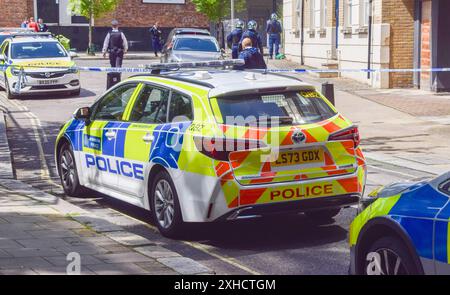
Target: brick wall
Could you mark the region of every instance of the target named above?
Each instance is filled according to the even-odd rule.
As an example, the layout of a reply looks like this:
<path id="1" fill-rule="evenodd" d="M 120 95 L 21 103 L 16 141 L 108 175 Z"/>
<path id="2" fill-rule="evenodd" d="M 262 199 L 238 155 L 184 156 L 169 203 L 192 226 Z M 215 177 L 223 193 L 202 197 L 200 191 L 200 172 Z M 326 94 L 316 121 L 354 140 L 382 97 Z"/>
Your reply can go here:
<path id="1" fill-rule="evenodd" d="M 431 35 L 431 22 L 432 0 L 422 1 L 422 8 L 421 31 L 421 39 L 420 62 L 420 67 L 424 69 L 431 68 L 431 45 L 430 41 Z M 420 83 L 422 89 L 429 89 L 431 85 L 430 86 L 430 81 L 431 77 L 429 72 L 421 72 L 420 77 L 421 82 Z"/>
<path id="2" fill-rule="evenodd" d="M 142 0 L 123 0 L 115 12 L 95 22 L 96 26 L 110 26 L 110 23 L 113 18 L 117 19 L 122 27 L 149 27 L 157 20 L 162 27 L 209 27 L 209 22 L 206 16 L 205 16 L 195 11 L 195 6 L 190 0 L 186 0 L 186 4 L 175 5 L 173 4 L 153 4 L 143 3 Z"/>
<path id="3" fill-rule="evenodd" d="M 33 0 L 0 0 L 0 27 L 19 27 L 25 18 L 28 18 L 33 15 Z"/>
<path id="4" fill-rule="evenodd" d="M 382 22 L 390 24 L 390 28 L 391 32 L 390 36 L 390 68 L 413 68 L 414 32 L 414 0 L 383 0 L 382 9 Z M 413 87 L 413 73 L 390 73 L 390 88 L 408 88 Z"/>

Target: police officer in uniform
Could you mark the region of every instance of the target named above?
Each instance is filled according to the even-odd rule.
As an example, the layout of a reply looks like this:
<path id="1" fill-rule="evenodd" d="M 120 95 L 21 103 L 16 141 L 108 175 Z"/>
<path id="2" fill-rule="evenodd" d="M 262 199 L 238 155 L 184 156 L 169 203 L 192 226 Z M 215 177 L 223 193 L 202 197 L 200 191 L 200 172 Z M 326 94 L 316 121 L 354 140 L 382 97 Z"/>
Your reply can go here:
<path id="1" fill-rule="evenodd" d="M 108 51 L 111 67 L 122 67 L 122 63 L 124 55 L 128 50 L 128 43 L 126 38 L 124 34 L 118 28 L 119 24 L 117 20 L 113 20 L 111 24 L 112 24 L 112 29 L 107 35 L 104 41 L 102 53 L 105 58 Z"/>
<path id="2" fill-rule="evenodd" d="M 242 42 L 243 49 L 240 53 L 239 58 L 245 61 L 245 65 L 241 66 L 237 66 L 235 69 L 239 70 L 250 69 L 266 69 L 267 67 L 262 54 L 258 48 L 255 48 L 250 38 L 244 38 Z"/>
<path id="3" fill-rule="evenodd" d="M 244 24 L 245 23 L 240 20 L 238 20 L 236 24 L 235 28 L 227 37 L 227 44 L 230 49 L 232 49 L 232 57 L 233 59 L 237 59 L 239 55 L 239 44 L 241 40 L 242 35 L 243 35 Z"/>
<path id="4" fill-rule="evenodd" d="M 273 13 L 270 20 L 267 25 L 267 29 L 266 31 L 268 35 L 269 39 L 269 51 L 270 59 L 273 59 L 274 48 L 275 46 L 275 55 L 276 57 L 279 53 L 279 44 L 280 46 L 282 28 L 277 16 L 275 13 Z"/>
<path id="5" fill-rule="evenodd" d="M 162 32 L 159 28 L 159 24 L 157 21 L 154 26 L 149 30 L 152 35 L 152 45 L 154 52 L 155 56 L 158 57 L 158 52 L 162 51 L 161 50 L 161 44 Z"/>
<path id="6" fill-rule="evenodd" d="M 263 54 L 263 43 L 261 38 L 259 34 L 256 30 L 257 30 L 257 25 L 256 21 L 252 20 L 250 22 L 249 20 L 247 27 L 247 31 L 244 32 L 241 38 L 240 45 L 240 50 L 244 49 L 243 43 L 242 45 L 244 39 L 247 38 L 251 39 L 252 43 L 252 46 L 259 49 L 262 56 Z"/>

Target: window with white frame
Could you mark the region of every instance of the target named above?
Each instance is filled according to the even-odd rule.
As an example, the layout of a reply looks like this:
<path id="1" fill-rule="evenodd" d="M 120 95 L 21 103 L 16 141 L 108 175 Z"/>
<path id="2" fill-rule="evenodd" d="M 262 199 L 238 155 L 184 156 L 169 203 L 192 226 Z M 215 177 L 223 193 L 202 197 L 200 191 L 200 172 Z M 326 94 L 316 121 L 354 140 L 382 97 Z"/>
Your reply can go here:
<path id="1" fill-rule="evenodd" d="M 370 0 L 363 0 L 362 18 L 362 20 L 360 23 L 361 25 L 366 26 L 368 25 L 369 21 L 369 17 L 371 12 L 370 9 L 371 9 L 370 4 Z"/>
<path id="2" fill-rule="evenodd" d="M 302 13 L 302 0 L 296 0 L 295 11 L 295 22 L 296 20 L 295 27 L 296 31 L 301 31 Z"/>
<path id="3" fill-rule="evenodd" d="M 327 5 L 327 0 L 311 0 L 311 28 L 316 29 L 322 29 L 326 27 Z"/>
<path id="4" fill-rule="evenodd" d="M 344 12 L 344 24 L 346 27 L 357 26 L 366 26 L 368 25 L 370 9 L 370 0 L 346 0 L 346 4 Z"/>

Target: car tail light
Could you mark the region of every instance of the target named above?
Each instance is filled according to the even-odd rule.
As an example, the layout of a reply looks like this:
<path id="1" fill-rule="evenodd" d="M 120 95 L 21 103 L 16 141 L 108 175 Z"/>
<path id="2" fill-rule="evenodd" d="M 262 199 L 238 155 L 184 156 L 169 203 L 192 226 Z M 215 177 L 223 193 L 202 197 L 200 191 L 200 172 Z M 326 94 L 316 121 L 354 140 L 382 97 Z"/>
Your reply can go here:
<path id="1" fill-rule="evenodd" d="M 360 143 L 360 137 L 358 127 L 354 126 L 353 126 L 352 127 L 341 130 L 334 133 L 329 136 L 328 140 L 331 141 L 335 141 L 352 140 L 354 143 L 354 147 L 358 147 Z"/>
<path id="2" fill-rule="evenodd" d="M 248 150 L 261 148 L 266 147 L 266 144 L 263 142 L 255 140 L 249 140 L 218 138 L 194 136 L 194 140 L 197 150 L 203 154 L 213 159 L 223 161 L 229 161 L 229 154 L 232 152 Z"/>

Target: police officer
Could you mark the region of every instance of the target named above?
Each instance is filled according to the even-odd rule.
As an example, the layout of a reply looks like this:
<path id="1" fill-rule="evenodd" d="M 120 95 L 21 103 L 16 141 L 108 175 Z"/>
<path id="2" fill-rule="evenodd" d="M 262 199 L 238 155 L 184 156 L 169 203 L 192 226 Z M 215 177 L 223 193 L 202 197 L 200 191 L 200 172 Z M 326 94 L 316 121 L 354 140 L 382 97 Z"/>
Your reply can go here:
<path id="1" fill-rule="evenodd" d="M 161 42 L 162 32 L 159 28 L 159 24 L 157 21 L 154 26 L 149 30 L 152 35 L 152 46 L 156 57 L 158 57 L 158 52 L 161 51 Z"/>
<path id="2" fill-rule="evenodd" d="M 274 48 L 272 47 L 275 47 L 275 55 L 276 57 L 279 53 L 279 47 L 281 39 L 281 35 L 282 29 L 281 24 L 278 20 L 276 13 L 272 13 L 270 20 L 267 25 L 267 29 L 266 31 L 268 35 L 269 39 L 269 51 L 270 59 L 273 59 Z"/>
<path id="3" fill-rule="evenodd" d="M 119 31 L 118 26 L 119 24 L 117 20 L 111 21 L 112 29 L 107 35 L 104 41 L 103 48 L 102 53 L 103 51 L 103 57 L 106 57 L 106 54 L 108 51 L 111 67 L 122 67 L 122 63 L 124 55 L 128 50 L 128 43 L 126 38 L 123 32 Z"/>
<path id="4" fill-rule="evenodd" d="M 236 67 L 236 69 L 240 70 L 249 69 L 266 69 L 267 67 L 262 54 L 259 50 L 258 48 L 255 48 L 250 38 L 244 38 L 242 42 L 243 50 L 244 51 L 240 52 L 239 59 L 243 59 L 245 61 L 245 65 Z"/>
<path id="5" fill-rule="evenodd" d="M 259 49 L 262 56 L 263 54 L 263 43 L 261 38 L 257 31 L 257 25 L 256 21 L 252 20 L 248 22 L 247 29 L 243 34 L 241 38 L 240 44 L 239 48 L 243 51 L 244 47 L 242 43 L 245 38 L 249 38 L 252 42 L 252 46 Z"/>
<path id="6" fill-rule="evenodd" d="M 230 49 L 232 49 L 232 57 L 233 59 L 237 59 L 239 55 L 239 44 L 241 40 L 242 35 L 243 35 L 244 24 L 245 23 L 240 20 L 238 20 L 236 24 L 235 28 L 227 37 L 227 44 Z"/>

